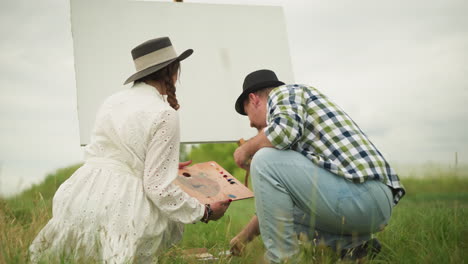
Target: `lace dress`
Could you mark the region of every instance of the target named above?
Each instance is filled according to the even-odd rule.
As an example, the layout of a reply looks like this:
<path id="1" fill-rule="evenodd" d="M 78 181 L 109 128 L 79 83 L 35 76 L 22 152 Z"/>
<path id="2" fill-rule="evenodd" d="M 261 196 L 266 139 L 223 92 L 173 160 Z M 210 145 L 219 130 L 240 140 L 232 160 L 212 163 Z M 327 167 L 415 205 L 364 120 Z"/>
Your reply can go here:
<path id="1" fill-rule="evenodd" d="M 70 257 L 75 260 L 84 258 L 106 263 L 125 263 L 129 262 L 144 263 L 152 262 L 155 255 L 160 251 L 170 246 L 181 238 L 184 224 L 196 222 L 201 219 L 204 213 L 204 206 L 181 190 L 178 186 L 172 183 L 177 176 L 179 153 L 179 125 L 178 114 L 166 102 L 164 97 L 153 87 L 139 82 L 131 88 L 114 94 L 105 101 L 98 112 L 90 144 L 85 149 L 85 163 L 66 181 L 59 187 L 53 199 L 53 217 L 41 231 L 30 246 L 31 261 L 36 262 L 40 259 L 55 259 L 62 257 Z"/>

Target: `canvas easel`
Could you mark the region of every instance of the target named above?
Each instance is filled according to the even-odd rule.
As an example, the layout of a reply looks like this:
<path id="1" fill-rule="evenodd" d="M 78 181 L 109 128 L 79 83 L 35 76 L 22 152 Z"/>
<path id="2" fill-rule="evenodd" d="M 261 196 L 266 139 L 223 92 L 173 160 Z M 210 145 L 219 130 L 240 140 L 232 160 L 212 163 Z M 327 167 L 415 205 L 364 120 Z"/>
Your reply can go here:
<path id="1" fill-rule="evenodd" d="M 244 183 L 245 186 L 248 187 L 248 181 L 250 172 L 248 168 L 246 171 L 246 173 Z M 242 145 L 247 142 L 242 138 L 237 142 L 238 146 L 242 146 Z M 250 163 L 251 160 L 247 161 Z"/>
<path id="2" fill-rule="evenodd" d="M 105 98 L 123 89 L 129 89 L 131 85 L 123 85 L 123 80 L 136 71 L 129 51 L 137 45 L 153 37 L 169 36 L 179 53 L 187 49 L 194 49 L 193 55 L 183 63 L 180 80 L 177 84 L 177 96 L 180 102 L 179 117 L 181 126 L 180 139 L 182 143 L 206 143 L 235 142 L 241 138 L 249 138 L 256 135 L 257 131 L 246 124 L 246 117 L 235 112 L 233 108 L 236 99 L 241 91 L 244 77 L 250 72 L 267 67 L 276 72 L 284 82 L 294 82 L 290 58 L 283 10 L 277 6 L 234 5 L 190 3 L 184 1 L 180 3 L 152 1 L 90 0 L 70 0 L 71 19 L 79 121 L 81 145 L 89 144 L 91 132 L 95 122 L 96 113 Z M 114 28 L 119 28 L 119 34 L 110 34 Z M 193 14 L 197 14 L 197 19 L 193 20 Z M 106 71 L 101 70 L 105 62 Z M 177 23 L 167 23 L 167 21 L 177 21 Z M 240 20 L 238 14 L 243 14 Z"/>

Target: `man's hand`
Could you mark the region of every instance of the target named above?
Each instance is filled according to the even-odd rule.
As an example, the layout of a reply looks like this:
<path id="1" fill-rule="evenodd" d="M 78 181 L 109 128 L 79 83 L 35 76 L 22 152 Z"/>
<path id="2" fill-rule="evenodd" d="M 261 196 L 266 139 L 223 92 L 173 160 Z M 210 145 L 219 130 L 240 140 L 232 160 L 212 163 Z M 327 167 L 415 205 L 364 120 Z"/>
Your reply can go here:
<path id="1" fill-rule="evenodd" d="M 237 148 L 234 153 L 234 159 L 237 165 L 241 168 L 245 169 L 245 170 L 249 169 L 250 165 L 250 161 L 251 157 L 246 151 L 245 147 L 242 147 L 246 145 L 244 145 Z"/>
<path id="2" fill-rule="evenodd" d="M 179 163 L 179 169 L 183 169 L 184 168 L 192 163 L 192 160 L 188 160 L 190 161 L 180 162 Z"/>
<path id="3" fill-rule="evenodd" d="M 254 154 L 260 149 L 264 147 L 273 147 L 273 146 L 266 136 L 263 130 L 260 130 L 258 134 L 254 137 L 249 140 L 235 150 L 234 155 L 234 160 L 238 166 L 244 169 L 250 169 L 250 161 Z"/>
<path id="4" fill-rule="evenodd" d="M 233 256 L 241 256 L 246 246 L 246 242 L 242 240 L 237 236 L 230 241 L 230 251 Z"/>
<path id="5" fill-rule="evenodd" d="M 242 255 L 247 243 L 248 243 L 258 236 L 260 235 L 260 230 L 259 226 L 258 217 L 254 216 L 246 227 L 230 241 L 231 252 L 234 256 L 238 256 Z"/>

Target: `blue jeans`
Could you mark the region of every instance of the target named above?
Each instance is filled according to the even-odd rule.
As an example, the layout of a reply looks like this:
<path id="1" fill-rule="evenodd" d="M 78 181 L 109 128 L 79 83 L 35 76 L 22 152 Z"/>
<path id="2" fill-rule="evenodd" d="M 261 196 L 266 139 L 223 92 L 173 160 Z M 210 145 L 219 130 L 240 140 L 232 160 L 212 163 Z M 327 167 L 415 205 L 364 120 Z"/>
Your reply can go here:
<path id="1" fill-rule="evenodd" d="M 308 159 L 299 153 L 291 150 L 284 151 L 271 148 L 262 148 L 254 156 L 250 168 L 252 176 L 256 207 L 262 239 L 267 250 L 266 257 L 270 262 L 279 262 L 295 255 L 298 251 L 298 235 L 301 233 L 307 236 L 310 240 L 314 239 L 318 242 L 324 243 L 336 250 L 349 248 L 357 246 L 370 239 L 372 234 L 383 229 L 388 222 L 392 211 L 392 194 L 390 188 L 378 181 L 369 180 L 361 184 L 356 184 L 317 166 Z"/>

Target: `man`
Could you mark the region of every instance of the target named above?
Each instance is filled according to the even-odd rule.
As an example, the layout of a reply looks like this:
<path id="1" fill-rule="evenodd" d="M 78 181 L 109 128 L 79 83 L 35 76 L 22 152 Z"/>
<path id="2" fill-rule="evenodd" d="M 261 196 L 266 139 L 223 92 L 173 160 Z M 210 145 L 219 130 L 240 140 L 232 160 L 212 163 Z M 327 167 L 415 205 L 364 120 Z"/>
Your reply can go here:
<path id="1" fill-rule="evenodd" d="M 236 111 L 242 115 L 247 115 L 251 126 L 258 129 L 259 133 L 235 151 L 234 158 L 238 166 L 251 170 L 256 206 L 256 215 L 244 230 L 231 241 L 232 253 L 239 253 L 245 244 L 260 233 L 267 252 L 265 256 L 268 261 L 275 263 L 291 258 L 298 252 L 298 235 L 302 234 L 311 240 L 324 243 L 340 253 L 343 258 L 357 259 L 380 251 L 380 245 L 377 239 L 371 237 L 373 233 L 380 231 L 387 225 L 393 208 L 405 193 L 398 177 L 385 159 L 362 131 L 346 113 L 315 88 L 304 85 L 286 85 L 277 78 L 275 73 L 269 70 L 258 70 L 247 75 L 244 81 L 242 94 L 238 98 L 235 105 Z"/>

